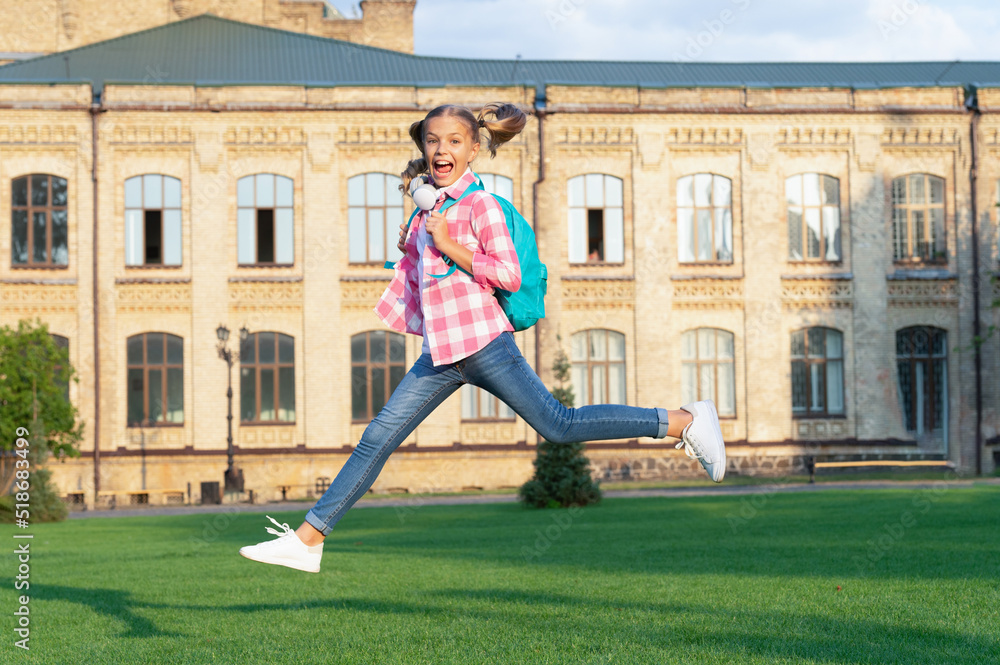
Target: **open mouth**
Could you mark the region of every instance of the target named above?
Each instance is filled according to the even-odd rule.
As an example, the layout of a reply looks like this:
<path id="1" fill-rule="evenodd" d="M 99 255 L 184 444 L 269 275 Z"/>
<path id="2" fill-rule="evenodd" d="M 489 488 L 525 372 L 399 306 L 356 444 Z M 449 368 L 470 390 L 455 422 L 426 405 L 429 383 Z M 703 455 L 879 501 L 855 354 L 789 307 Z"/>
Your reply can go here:
<path id="1" fill-rule="evenodd" d="M 442 160 L 436 160 L 433 165 L 436 178 L 445 178 L 450 175 L 454 168 L 454 165 L 449 162 Z"/>

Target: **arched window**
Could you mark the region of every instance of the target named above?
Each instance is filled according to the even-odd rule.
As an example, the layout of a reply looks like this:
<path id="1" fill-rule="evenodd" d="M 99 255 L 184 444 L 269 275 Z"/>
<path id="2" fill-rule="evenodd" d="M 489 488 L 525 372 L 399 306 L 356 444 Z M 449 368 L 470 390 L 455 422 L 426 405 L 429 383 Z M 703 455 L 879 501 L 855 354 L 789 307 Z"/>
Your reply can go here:
<path id="1" fill-rule="evenodd" d="M 601 329 L 592 329 L 573 334 L 571 340 L 571 372 L 575 406 L 609 403 L 614 404 L 626 404 L 625 355 L 625 338 L 622 333 Z"/>
<path id="2" fill-rule="evenodd" d="M 240 360 L 240 415 L 242 423 L 266 423 L 279 424 L 295 422 L 295 372 L 294 337 L 274 332 L 258 332 L 249 334 L 246 339 L 241 341 Z"/>
<path id="3" fill-rule="evenodd" d="M 466 383 L 461 389 L 462 420 L 513 420 L 515 415 L 512 409 L 504 402 L 484 389 Z"/>
<path id="4" fill-rule="evenodd" d="M 368 173 L 355 176 L 348 180 L 349 262 L 354 263 L 380 263 L 399 256 L 397 245 L 400 225 L 404 222 L 403 209 L 403 196 L 399 189 L 402 180 L 397 176 L 381 173 Z"/>
<path id="5" fill-rule="evenodd" d="M 488 193 L 497 195 L 513 203 L 513 180 L 508 177 L 500 175 L 485 173 L 479 174 L 484 188 Z"/>
<path id="6" fill-rule="evenodd" d="M 623 181 L 617 177 L 601 174 L 585 174 L 568 180 L 569 236 L 569 263 L 601 262 L 606 263 L 623 263 L 624 257 Z"/>
<path id="7" fill-rule="evenodd" d="M 682 403 L 686 404 L 701 400 L 710 399 L 715 402 L 719 417 L 735 417 L 734 334 L 728 331 L 710 328 L 701 328 L 684 332 L 681 339 L 682 355 Z"/>
<path id="8" fill-rule="evenodd" d="M 184 423 L 183 396 L 183 341 L 181 337 L 169 334 L 152 332 L 135 335 L 127 339 L 127 419 L 129 427 L 154 425 L 179 424 Z"/>
<path id="9" fill-rule="evenodd" d="M 125 181 L 125 232 L 126 266 L 147 266 L 154 265 L 177 266 L 182 264 L 181 183 L 177 178 L 155 174 L 131 177 Z"/>
<path id="10" fill-rule="evenodd" d="M 944 224 L 945 215 L 944 202 L 945 179 L 927 174 L 912 174 L 895 178 L 892 183 L 893 236 L 894 261 L 939 261 L 945 259 Z"/>
<path id="11" fill-rule="evenodd" d="M 272 174 L 257 174 L 240 178 L 237 185 L 238 221 L 238 263 L 242 265 L 290 265 L 294 263 L 293 182 L 291 178 Z"/>
<path id="12" fill-rule="evenodd" d="M 829 328 L 816 327 L 793 332 L 791 338 L 792 409 L 795 416 L 808 417 L 820 417 L 830 415 L 844 415 L 843 337 L 841 332 Z"/>
<path id="13" fill-rule="evenodd" d="M 69 383 L 68 379 L 64 379 L 63 374 L 64 365 L 60 362 L 53 367 L 56 383 L 60 385 L 63 389 L 63 393 L 66 400 L 69 401 Z M 61 353 L 64 353 L 68 366 L 69 352 L 69 338 L 60 335 L 50 333 L 50 337 Z"/>
<path id="14" fill-rule="evenodd" d="M 351 374 L 352 420 L 356 422 L 366 422 L 374 418 L 386 403 L 388 399 L 405 375 L 405 339 L 403 334 L 383 331 L 371 331 L 351 336 Z"/>
<path id="15" fill-rule="evenodd" d="M 899 330 L 896 334 L 896 350 L 899 387 L 898 391 L 906 430 L 919 436 L 943 431 L 947 423 L 947 331 L 938 328 L 918 326 Z"/>
<path id="16" fill-rule="evenodd" d="M 839 261 L 841 257 L 839 180 L 831 176 L 815 173 L 803 173 L 786 178 L 786 193 L 789 246 L 789 260 L 805 260 Z"/>
<path id="17" fill-rule="evenodd" d="M 68 263 L 68 221 L 67 214 L 68 196 L 66 179 L 44 174 L 33 174 L 13 179 L 11 204 L 12 224 L 12 262 L 13 266 L 36 267 L 65 267 Z"/>
<path id="18" fill-rule="evenodd" d="M 681 262 L 731 262 L 733 258 L 731 195 L 731 181 L 723 176 L 706 173 L 699 173 L 678 178 L 677 187 L 678 259 Z"/>

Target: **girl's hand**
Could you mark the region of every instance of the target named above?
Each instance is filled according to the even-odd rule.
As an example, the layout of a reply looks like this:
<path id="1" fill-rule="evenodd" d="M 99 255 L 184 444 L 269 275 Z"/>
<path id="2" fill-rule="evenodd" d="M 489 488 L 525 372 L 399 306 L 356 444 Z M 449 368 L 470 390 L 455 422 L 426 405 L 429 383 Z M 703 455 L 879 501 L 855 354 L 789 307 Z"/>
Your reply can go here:
<path id="1" fill-rule="evenodd" d="M 399 240 L 397 244 L 397 248 L 404 254 L 406 254 L 405 242 L 407 234 L 408 226 L 406 222 L 405 222 L 400 225 Z"/>
<path id="2" fill-rule="evenodd" d="M 439 212 L 432 212 L 426 221 L 425 226 L 427 233 L 431 235 L 434 241 L 435 246 L 442 252 L 451 245 L 453 241 L 448 231 L 448 224 L 447 220 L 443 214 Z"/>

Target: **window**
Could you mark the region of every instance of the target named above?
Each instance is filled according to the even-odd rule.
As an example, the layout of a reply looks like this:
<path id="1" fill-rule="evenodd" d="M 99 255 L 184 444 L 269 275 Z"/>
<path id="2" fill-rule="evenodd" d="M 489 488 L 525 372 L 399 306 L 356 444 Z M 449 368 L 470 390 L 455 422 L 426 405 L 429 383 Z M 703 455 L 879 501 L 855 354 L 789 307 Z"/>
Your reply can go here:
<path id="1" fill-rule="evenodd" d="M 249 333 L 246 340 L 241 341 L 240 354 L 240 415 L 242 423 L 295 423 L 294 337 L 274 332 Z"/>
<path id="2" fill-rule="evenodd" d="M 67 181 L 63 178 L 41 174 L 33 174 L 12 179 L 12 262 L 13 266 L 36 267 L 65 267 L 68 263 Z"/>
<path id="3" fill-rule="evenodd" d="M 144 333 L 127 338 L 127 420 L 129 426 L 140 426 L 174 424 L 182 424 L 184 420 L 183 403 L 183 341 L 181 337 L 164 333 Z"/>
<path id="4" fill-rule="evenodd" d="M 731 198 L 731 180 L 722 176 L 704 173 L 678 178 L 677 185 L 678 257 L 681 263 L 700 262 L 731 262 L 733 257 Z"/>
<path id="5" fill-rule="evenodd" d="M 585 174 L 568 180 L 569 230 L 569 263 L 603 262 L 608 263 L 620 263 L 624 262 L 623 181 L 613 176 L 600 174 Z"/>
<path id="6" fill-rule="evenodd" d="M 719 417 L 735 417 L 734 334 L 728 331 L 708 328 L 685 331 L 682 336 L 682 403 L 686 404 L 696 401 L 710 399 L 715 402 Z"/>
<path id="7" fill-rule="evenodd" d="M 594 329 L 573 334 L 571 341 L 572 386 L 574 391 L 574 406 L 608 403 L 621 404 L 626 403 L 625 382 L 625 338 L 623 334 L 609 330 Z"/>
<path id="8" fill-rule="evenodd" d="M 497 195 L 513 203 L 513 180 L 506 176 L 484 173 L 486 174 L 478 174 L 482 182 L 484 188 L 488 193 Z"/>
<path id="9" fill-rule="evenodd" d="M 791 333 L 792 410 L 794 415 L 804 417 L 819 417 L 844 414 L 844 391 L 842 333 L 832 329 L 817 327 Z"/>
<path id="10" fill-rule="evenodd" d="M 478 387 L 466 384 L 461 388 L 462 414 L 462 420 L 512 420 L 515 416 L 513 410 L 505 403 L 487 391 Z"/>
<path id="11" fill-rule="evenodd" d="M 898 379 L 898 395 L 902 408 L 905 428 L 918 436 L 942 431 L 947 421 L 947 346 L 946 331 L 930 327 L 910 327 L 896 332 L 896 344 Z"/>
<path id="12" fill-rule="evenodd" d="M 399 189 L 402 180 L 397 176 L 380 173 L 368 173 L 349 178 L 348 183 L 349 262 L 354 263 L 380 263 L 399 256 L 397 245 L 399 234 L 399 227 L 403 222 L 403 196 Z"/>
<path id="13" fill-rule="evenodd" d="M 893 235 L 894 261 L 937 261 L 945 258 L 944 230 L 944 179 L 929 174 L 911 174 L 894 179 L 892 185 Z"/>
<path id="14" fill-rule="evenodd" d="M 839 192 L 839 180 L 830 176 L 814 173 L 806 173 L 789 177 L 786 181 L 786 193 L 789 242 L 789 260 L 812 260 L 839 261 L 841 256 Z"/>
<path id="15" fill-rule="evenodd" d="M 293 228 L 293 180 L 284 176 L 269 174 L 258 174 L 241 178 L 237 185 L 238 221 L 238 263 L 242 265 L 290 265 L 294 263 Z"/>
<path id="16" fill-rule="evenodd" d="M 131 177 L 125 181 L 125 232 L 126 266 L 180 266 L 181 260 L 181 184 L 179 179 L 155 174 Z"/>
<path id="17" fill-rule="evenodd" d="M 351 373 L 352 419 L 357 422 L 370 421 L 382 408 L 405 374 L 405 348 L 404 335 L 382 331 L 373 331 L 351 336 Z"/>
<path id="18" fill-rule="evenodd" d="M 69 383 L 68 379 L 64 379 L 63 374 L 64 367 L 61 362 L 53 367 L 56 383 L 63 388 L 63 394 L 66 400 L 69 401 Z M 59 335 L 50 333 L 50 337 L 54 343 L 65 355 L 68 366 L 69 350 L 69 338 Z"/>

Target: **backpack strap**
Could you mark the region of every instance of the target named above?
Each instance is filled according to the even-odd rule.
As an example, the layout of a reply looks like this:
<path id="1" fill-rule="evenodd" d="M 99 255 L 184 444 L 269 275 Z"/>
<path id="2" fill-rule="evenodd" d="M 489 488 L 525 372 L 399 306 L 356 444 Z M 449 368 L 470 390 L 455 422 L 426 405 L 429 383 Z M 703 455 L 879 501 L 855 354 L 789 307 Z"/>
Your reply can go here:
<path id="1" fill-rule="evenodd" d="M 460 196 L 456 199 L 450 199 L 444 203 L 438 211 L 443 214 L 448 209 L 470 194 L 475 192 L 484 190 L 478 175 L 476 175 L 476 180 L 468 186 Z M 446 273 L 439 275 L 435 275 L 429 274 L 428 276 L 439 279 L 449 276 L 457 269 L 461 269 L 464 272 L 469 273 L 455 264 L 451 258 L 445 256 L 444 262 L 451 267 Z M 421 211 L 418 207 L 411 215 L 407 223 L 408 229 L 414 219 Z M 386 261 L 384 265 L 385 269 L 394 269 L 395 262 Z"/>

